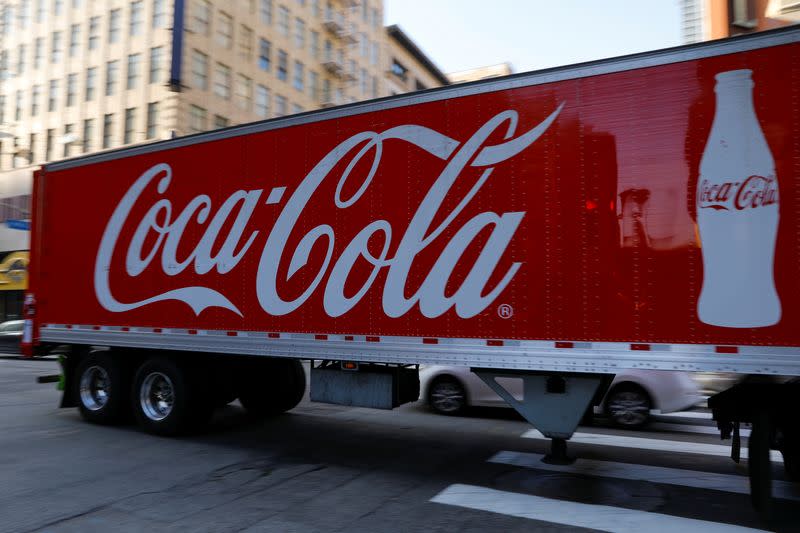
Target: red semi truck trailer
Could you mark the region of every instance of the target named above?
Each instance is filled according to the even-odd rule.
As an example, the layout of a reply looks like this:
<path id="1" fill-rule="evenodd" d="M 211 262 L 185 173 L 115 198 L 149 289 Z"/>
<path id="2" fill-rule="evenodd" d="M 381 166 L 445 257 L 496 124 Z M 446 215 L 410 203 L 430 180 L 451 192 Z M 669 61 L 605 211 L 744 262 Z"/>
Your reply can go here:
<path id="1" fill-rule="evenodd" d="M 739 455 L 738 426 L 753 422 L 749 461 L 754 501 L 762 509 L 769 505 L 769 449 L 782 450 L 788 472 L 796 477 L 800 460 L 798 422 L 800 355 L 800 31 L 796 28 L 452 86 L 326 109 L 49 163 L 34 178 L 30 290 L 26 297 L 25 347 L 30 354 L 63 353 L 66 386 L 62 406 L 77 406 L 88 421 L 112 424 L 131 410 L 144 429 L 162 435 L 182 432 L 207 418 L 213 408 L 238 397 L 245 408 L 260 415 L 285 411 L 299 403 L 307 382 L 300 360 L 310 360 L 311 400 L 389 408 L 419 397 L 419 364 L 466 364 L 554 442 L 550 460 L 565 460 L 565 444 L 589 406 L 603 396 L 614 374 L 625 368 L 728 372 L 755 376 L 710 400 L 723 437 L 734 437 L 733 456 Z M 525 399 L 517 402 L 495 380 L 509 375 L 525 381 Z"/>

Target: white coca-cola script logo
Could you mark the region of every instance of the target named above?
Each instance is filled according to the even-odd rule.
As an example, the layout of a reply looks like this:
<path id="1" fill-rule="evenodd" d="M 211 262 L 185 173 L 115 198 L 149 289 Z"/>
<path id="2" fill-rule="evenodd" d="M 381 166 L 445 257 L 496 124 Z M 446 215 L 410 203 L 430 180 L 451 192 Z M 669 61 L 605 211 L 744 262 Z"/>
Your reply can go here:
<path id="1" fill-rule="evenodd" d="M 370 131 L 357 134 L 339 144 L 317 163 L 290 196 L 267 237 L 256 274 L 255 289 L 260 306 L 270 315 L 285 315 L 299 308 L 317 289 L 329 271 L 323 294 L 323 308 L 330 317 L 341 316 L 357 304 L 370 288 L 382 269 L 388 269 L 382 296 L 383 312 L 390 317 L 402 316 L 418 303 L 424 317 L 437 317 L 454 307 L 459 317 L 470 318 L 481 312 L 506 288 L 522 264 L 515 261 L 493 288 L 487 288 L 488 281 L 523 219 L 525 212 L 481 212 L 464 223 L 447 242 L 438 244 L 443 249 L 415 294 L 406 298 L 406 281 L 416 256 L 444 232 L 487 183 L 496 165 L 513 157 L 535 142 L 550 126 L 563 108 L 563 103 L 535 128 L 515 137 L 518 115 L 510 110 L 498 113 L 463 143 L 420 125 L 400 125 L 379 133 Z M 259 231 L 246 228 L 261 199 L 264 189 L 234 191 L 214 212 L 210 196 L 199 193 L 178 213 L 165 195 L 174 176 L 171 167 L 163 162 L 145 171 L 123 196 L 106 226 L 96 258 L 94 274 L 95 293 L 100 304 L 109 311 L 123 312 L 164 300 L 182 300 L 197 314 L 210 307 L 222 307 L 242 316 L 241 312 L 223 293 L 205 286 L 180 287 L 130 303 L 118 301 L 111 292 L 109 272 L 121 230 L 128 224 L 130 211 L 153 181 L 160 197 L 137 223 L 125 257 L 125 272 L 135 279 L 159 256 L 162 271 L 173 277 L 191 266 L 199 276 L 214 270 L 223 275 L 231 271 L 250 249 Z M 329 224 L 320 224 L 306 233 L 293 251 L 285 249 L 291 232 L 317 189 L 339 162 L 349 162 L 339 179 L 333 201 L 335 209 L 351 209 L 368 189 L 380 163 L 385 140 L 403 140 L 446 162 L 443 169 L 435 180 L 402 233 L 393 258 L 388 253 L 397 229 L 384 219 L 367 221 L 362 230 L 347 244 L 337 258 L 332 256 L 337 235 Z M 312 247 L 322 239 L 327 253 L 313 280 L 297 298 L 285 301 L 278 293 L 278 271 L 282 258 L 291 253 L 287 280 L 307 263 Z M 457 291 L 448 295 L 444 290 L 457 263 L 472 241 L 486 228 L 492 228 L 489 237 Z M 462 170 L 467 166 L 484 168 L 479 179 L 449 213 L 440 215 L 437 227 L 430 227 Z M 344 289 L 351 271 L 358 259 L 367 260 L 373 270 L 355 295 L 346 296 Z M 176 255 L 188 223 L 204 228 L 202 236 L 192 251 L 180 261 Z M 372 166 L 353 194 L 346 197 L 343 190 L 355 166 L 370 153 Z M 272 187 L 265 204 L 279 204 L 286 187 Z M 504 126 L 504 143 L 483 146 L 492 133 Z M 374 237 L 383 243 L 382 252 L 374 256 L 367 246 Z M 229 227 L 225 235 L 219 234 L 222 227 Z M 336 218 L 333 209 L 326 215 Z"/>
<path id="2" fill-rule="evenodd" d="M 704 209 L 708 208 L 716 210 L 728 210 L 732 209 L 741 210 L 761 207 L 777 203 L 778 197 L 778 185 L 775 176 L 765 177 L 754 174 L 741 181 L 728 181 L 720 183 L 712 183 L 708 180 L 703 179 L 698 190 L 698 207 Z"/>

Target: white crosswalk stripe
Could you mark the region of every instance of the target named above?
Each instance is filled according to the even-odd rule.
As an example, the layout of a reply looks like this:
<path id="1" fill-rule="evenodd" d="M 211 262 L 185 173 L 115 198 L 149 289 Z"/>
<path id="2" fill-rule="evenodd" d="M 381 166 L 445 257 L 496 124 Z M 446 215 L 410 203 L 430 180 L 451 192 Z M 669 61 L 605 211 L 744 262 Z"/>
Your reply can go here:
<path id="1" fill-rule="evenodd" d="M 666 484 L 744 494 L 749 494 L 749 481 L 746 476 L 723 474 L 636 464 L 601 461 L 578 458 L 575 463 L 568 465 L 555 465 L 541 462 L 544 455 L 509 451 L 501 451 L 488 460 L 492 463 L 506 464 L 526 468 L 574 474 Z M 773 480 L 773 495 L 777 498 L 800 501 L 800 485 L 788 482 Z"/>
<path id="2" fill-rule="evenodd" d="M 609 506 L 578 503 L 504 491 L 472 485 L 455 484 L 448 487 L 431 499 L 432 502 L 497 513 L 523 518 L 544 521 L 567 526 L 589 528 L 618 533 L 639 533 L 643 531 L 651 531 L 683 533 L 687 531 L 703 531 L 703 533 L 761 531 L 739 526 L 656 513 Z"/>
<path id="3" fill-rule="evenodd" d="M 658 451 L 680 452 L 715 456 L 730 457 L 731 452 L 730 445 L 724 445 L 638 437 L 594 433 L 576 432 L 568 442 L 604 446 L 609 446 Z M 522 434 L 523 438 L 546 439 L 542 433 L 537 430 L 533 429 Z M 771 450 L 771 458 L 773 462 L 783 463 L 782 455 L 777 451 Z M 747 448 L 743 446 L 740 453 L 743 459 L 747 458 Z"/>
<path id="4" fill-rule="evenodd" d="M 680 411 L 682 412 L 664 413 L 652 413 L 651 417 L 656 420 L 668 420 L 673 421 L 676 419 L 701 420 L 712 420 L 712 415 L 710 412 L 698 411 Z"/>
<path id="5" fill-rule="evenodd" d="M 646 426 L 646 430 L 653 430 L 661 432 L 670 432 L 687 433 L 706 434 L 719 436 L 720 432 L 719 429 L 714 426 L 710 426 L 693 424 L 680 424 L 665 422 L 652 422 Z M 740 435 L 743 437 L 749 437 L 750 433 L 750 428 L 740 428 Z"/>

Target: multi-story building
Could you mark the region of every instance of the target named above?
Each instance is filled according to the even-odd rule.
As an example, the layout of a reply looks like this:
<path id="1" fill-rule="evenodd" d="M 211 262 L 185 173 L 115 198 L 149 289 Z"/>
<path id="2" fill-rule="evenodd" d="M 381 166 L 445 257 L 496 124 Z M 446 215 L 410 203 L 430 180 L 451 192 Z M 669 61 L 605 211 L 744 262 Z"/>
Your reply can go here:
<path id="1" fill-rule="evenodd" d="M 446 84 L 448 80 L 397 27 L 383 27 L 383 0 L 0 0 L 0 268 L 5 254 L 25 248 L 32 169 L 44 162 L 125 145 L 152 141 L 319 108 Z M 0 281 L 0 320 L 18 315 L 22 292 L 4 296 L 3 288 L 13 286 Z M 406 71 L 398 77 L 398 64 Z M 11 297 L 12 306 L 2 303 Z"/>
<path id="2" fill-rule="evenodd" d="M 0 169 L 57 159 L 82 153 L 175 136 L 448 83 L 446 78 L 398 27 L 383 28 L 383 0 L 5 0 L 0 19 Z M 408 70 L 405 79 L 415 83 L 402 83 L 396 65 Z"/>
<path id="3" fill-rule="evenodd" d="M 800 1 L 796 0 L 681 0 L 681 6 L 683 22 L 683 42 L 690 43 L 720 38 L 776 28 L 800 22 Z"/>
<path id="4" fill-rule="evenodd" d="M 510 75 L 514 73 L 514 69 L 509 62 L 502 63 L 474 68 L 456 72 L 448 73 L 447 76 L 452 83 L 460 83 Z"/>

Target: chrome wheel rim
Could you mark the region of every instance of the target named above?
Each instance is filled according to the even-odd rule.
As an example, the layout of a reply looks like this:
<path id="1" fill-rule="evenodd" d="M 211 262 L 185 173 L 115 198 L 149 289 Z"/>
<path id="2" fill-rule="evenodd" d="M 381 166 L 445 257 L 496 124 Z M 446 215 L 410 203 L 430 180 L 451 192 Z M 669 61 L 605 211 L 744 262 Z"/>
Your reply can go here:
<path id="1" fill-rule="evenodd" d="M 455 412 L 462 408 L 465 402 L 465 396 L 463 390 L 458 384 L 451 382 L 440 382 L 433 387 L 430 396 L 430 402 L 435 409 L 441 412 L 450 413 Z"/>
<path id="2" fill-rule="evenodd" d="M 173 408 L 174 402 L 174 387 L 172 382 L 168 376 L 160 372 L 151 372 L 144 380 L 140 388 L 140 405 L 143 413 L 151 420 L 156 421 L 160 421 L 168 417 Z"/>
<path id="3" fill-rule="evenodd" d="M 88 367 L 82 374 L 80 382 L 80 398 L 83 406 L 91 411 L 98 411 L 104 407 L 108 403 L 110 391 L 110 380 L 107 371 L 103 368 L 97 365 Z"/>
<path id="4" fill-rule="evenodd" d="M 632 391 L 616 392 L 609 401 L 608 406 L 610 414 L 615 421 L 620 424 L 630 426 L 635 426 L 643 424 L 647 419 L 649 415 L 649 402 L 641 393 Z"/>

